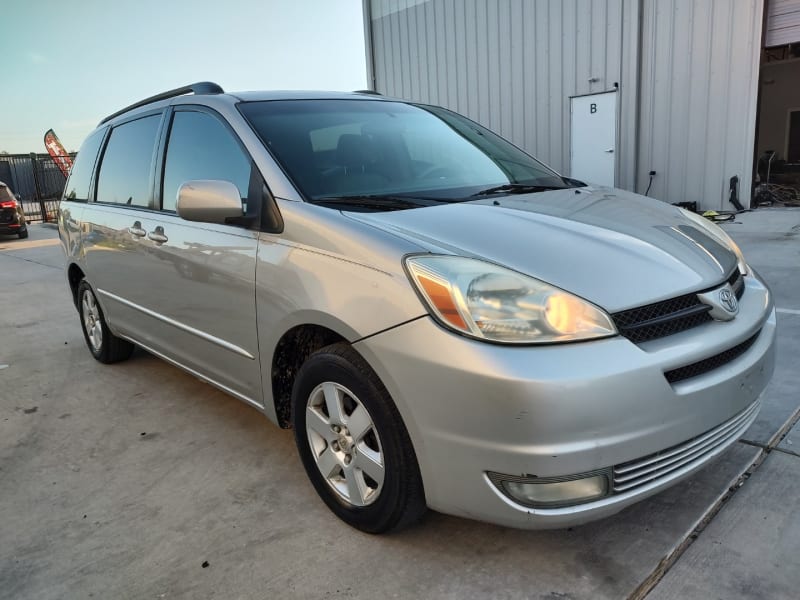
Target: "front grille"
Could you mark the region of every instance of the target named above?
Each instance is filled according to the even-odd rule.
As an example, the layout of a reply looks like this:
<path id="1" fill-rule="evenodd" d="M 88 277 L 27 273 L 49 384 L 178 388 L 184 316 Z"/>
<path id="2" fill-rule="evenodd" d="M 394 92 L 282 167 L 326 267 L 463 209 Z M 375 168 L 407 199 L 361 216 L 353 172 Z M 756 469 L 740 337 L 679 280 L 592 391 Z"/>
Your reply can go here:
<path id="1" fill-rule="evenodd" d="M 733 347 L 718 354 L 694 363 L 665 372 L 666 379 L 671 384 L 694 377 L 698 376 L 718 368 L 739 357 L 751 347 L 756 340 L 760 331 L 748 339 Z"/>
<path id="2" fill-rule="evenodd" d="M 637 344 L 667 336 L 696 327 L 713 320 L 708 313 L 712 307 L 700 302 L 695 292 L 655 303 L 615 313 L 611 316 L 620 334 Z M 744 292 L 744 279 L 737 268 L 727 280 L 735 292 L 737 299 L 741 298 Z"/>
<path id="3" fill-rule="evenodd" d="M 697 326 L 713 320 L 709 313 L 711 307 L 699 301 L 696 294 L 687 294 L 672 299 L 616 313 L 612 317 L 620 334 L 635 343 L 640 343 L 674 334 Z"/>
<path id="4" fill-rule="evenodd" d="M 614 493 L 627 492 L 660 479 L 667 479 L 676 471 L 684 467 L 702 463 L 712 453 L 739 438 L 755 416 L 760 406 L 760 399 L 731 419 L 709 431 L 683 443 L 636 460 L 614 466 L 612 473 Z"/>

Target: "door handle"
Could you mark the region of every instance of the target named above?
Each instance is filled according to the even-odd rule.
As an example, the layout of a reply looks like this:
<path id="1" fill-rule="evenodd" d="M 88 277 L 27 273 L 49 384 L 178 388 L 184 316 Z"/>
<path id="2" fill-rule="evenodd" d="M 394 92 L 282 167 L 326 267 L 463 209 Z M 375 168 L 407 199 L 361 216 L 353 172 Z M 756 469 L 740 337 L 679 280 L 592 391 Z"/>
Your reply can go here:
<path id="1" fill-rule="evenodd" d="M 164 233 L 163 227 L 157 226 L 154 231 L 148 234 L 148 238 L 153 241 L 159 243 L 164 243 L 168 241 L 168 237 Z"/>
<path id="2" fill-rule="evenodd" d="M 604 151 L 606 153 L 612 153 L 614 152 L 614 148 L 610 148 Z"/>
<path id="3" fill-rule="evenodd" d="M 137 237 L 142 237 L 146 235 L 146 231 L 141 227 L 140 221 L 136 221 L 133 225 L 126 230 L 131 234 Z"/>

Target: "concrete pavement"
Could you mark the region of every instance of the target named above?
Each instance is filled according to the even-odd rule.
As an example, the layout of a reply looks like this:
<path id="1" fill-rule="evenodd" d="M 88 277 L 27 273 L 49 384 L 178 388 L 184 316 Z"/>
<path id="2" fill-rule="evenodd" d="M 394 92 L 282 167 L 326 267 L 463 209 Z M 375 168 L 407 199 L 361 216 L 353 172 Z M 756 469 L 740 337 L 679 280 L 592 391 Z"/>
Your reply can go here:
<path id="1" fill-rule="evenodd" d="M 800 458 L 782 450 L 800 449 L 800 430 L 776 437 L 796 414 L 800 341 L 800 239 L 800 211 L 767 210 L 745 214 L 726 228 L 773 287 L 780 312 L 778 365 L 759 418 L 741 442 L 690 480 L 603 521 L 566 531 L 524 532 L 431 513 L 421 526 L 395 535 L 376 537 L 360 533 L 338 522 L 316 496 L 297 458 L 291 432 L 279 430 L 254 410 L 139 350 L 130 361 L 108 367 L 95 362 L 87 351 L 61 270 L 63 260 L 52 229 L 32 225 L 30 241 L 0 238 L 0 516 L 0 598 L 559 598 L 622 598 L 649 593 L 652 598 L 780 598 L 800 588 L 798 503 Z"/>
<path id="2" fill-rule="evenodd" d="M 654 574 L 651 581 L 641 586 L 635 595 L 652 599 L 728 599 L 797 598 L 800 594 L 800 454 L 790 449 L 800 436 L 800 393 L 800 373 L 798 355 L 800 346 L 800 212 L 796 209 L 771 209 L 745 213 L 723 227 L 740 245 L 748 261 L 771 286 L 778 312 L 778 356 L 775 375 L 764 396 L 765 402 L 759 417 L 740 442 L 760 449 L 753 463 L 708 512 L 705 518 Z"/>
<path id="3" fill-rule="evenodd" d="M 800 488 L 800 456 L 774 451 L 769 454 L 764 462 L 731 499 L 651 593 L 647 600 L 773 599 L 778 598 L 792 599 L 800 596 Z"/>

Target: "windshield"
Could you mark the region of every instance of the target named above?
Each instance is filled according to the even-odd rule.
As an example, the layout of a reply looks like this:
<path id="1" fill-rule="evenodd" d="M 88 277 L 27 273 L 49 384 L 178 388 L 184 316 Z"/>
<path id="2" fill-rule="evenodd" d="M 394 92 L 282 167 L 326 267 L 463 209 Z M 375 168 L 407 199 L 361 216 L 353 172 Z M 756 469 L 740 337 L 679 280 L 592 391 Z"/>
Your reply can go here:
<path id="1" fill-rule="evenodd" d="M 376 100 L 282 100 L 241 103 L 239 109 L 304 196 L 311 201 L 354 198 L 380 205 L 381 197 L 392 197 L 396 208 L 398 196 L 436 202 L 465 200 L 478 193 L 510 193 L 508 183 L 544 188 L 567 187 L 566 182 L 554 172 L 490 131 L 463 117 L 442 108 Z"/>

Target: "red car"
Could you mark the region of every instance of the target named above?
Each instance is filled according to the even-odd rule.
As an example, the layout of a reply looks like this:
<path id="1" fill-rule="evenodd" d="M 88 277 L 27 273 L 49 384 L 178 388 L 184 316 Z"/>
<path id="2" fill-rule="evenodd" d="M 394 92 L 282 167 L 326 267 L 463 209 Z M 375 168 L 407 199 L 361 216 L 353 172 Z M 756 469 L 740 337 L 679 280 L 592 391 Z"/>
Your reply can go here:
<path id="1" fill-rule="evenodd" d="M 28 238 L 28 233 L 26 221 L 21 203 L 17 199 L 6 184 L 0 181 L 0 234 L 11 235 L 18 235 L 19 238 Z"/>

